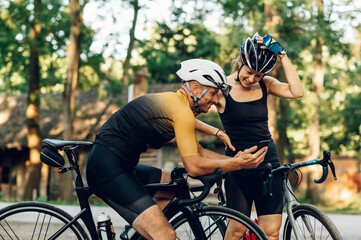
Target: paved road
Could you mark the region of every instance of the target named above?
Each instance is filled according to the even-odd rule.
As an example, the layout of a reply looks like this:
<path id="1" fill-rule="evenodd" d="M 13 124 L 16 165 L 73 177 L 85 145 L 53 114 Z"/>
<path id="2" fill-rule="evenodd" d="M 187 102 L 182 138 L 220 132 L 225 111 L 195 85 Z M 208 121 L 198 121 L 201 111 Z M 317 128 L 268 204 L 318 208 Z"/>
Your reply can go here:
<path id="1" fill-rule="evenodd" d="M 339 230 L 344 240 L 361 240 L 361 215 L 355 215 L 333 214 L 327 214 L 331 219 Z M 123 230 L 125 225 L 127 224 L 124 219 L 119 216 L 113 209 L 106 207 L 92 206 L 93 217 L 99 216 L 103 211 L 111 217 L 115 230 L 118 236 L 121 231 Z M 58 207 L 73 215 L 77 214 L 79 210 L 79 206 L 69 206 L 59 205 Z M 12 203 L 8 203 L 0 202 L 0 209 Z M 254 218 L 254 213 L 252 213 L 252 218 Z M 283 219 L 285 220 L 285 216 Z"/>

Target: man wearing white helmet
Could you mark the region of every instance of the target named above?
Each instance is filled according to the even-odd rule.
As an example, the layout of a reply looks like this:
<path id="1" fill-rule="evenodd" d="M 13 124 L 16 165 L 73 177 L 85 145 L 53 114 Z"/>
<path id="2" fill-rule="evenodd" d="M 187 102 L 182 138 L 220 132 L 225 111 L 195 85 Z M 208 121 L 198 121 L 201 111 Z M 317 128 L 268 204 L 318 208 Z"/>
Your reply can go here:
<path id="1" fill-rule="evenodd" d="M 218 91 L 228 94 L 230 87 L 226 83 L 226 76 L 222 68 L 215 63 L 207 60 L 191 59 L 181 63 L 181 69 L 176 73 L 184 82 L 176 93 L 170 92 L 144 95 L 130 102 L 113 114 L 97 133 L 92 150 L 89 157 L 87 167 L 87 180 L 89 185 L 94 191 L 97 196 L 101 198 L 131 224 L 133 228 L 148 239 L 175 239 L 174 231 L 152 197 L 157 198 L 159 193 L 150 194 L 143 188 L 143 184 L 170 181 L 170 175 L 156 168 L 139 164 L 139 158 L 141 153 L 146 151 L 148 146 L 159 148 L 165 143 L 175 138 L 185 168 L 191 176 L 198 176 L 212 173 L 220 167 L 224 173 L 244 168 L 251 168 L 257 166 L 263 161 L 267 148 L 252 154 L 258 147 L 252 147 L 241 152 L 235 157 L 228 157 L 203 149 L 199 144 L 195 135 L 195 117 L 203 112 L 207 112 L 212 105 L 218 102 Z"/>

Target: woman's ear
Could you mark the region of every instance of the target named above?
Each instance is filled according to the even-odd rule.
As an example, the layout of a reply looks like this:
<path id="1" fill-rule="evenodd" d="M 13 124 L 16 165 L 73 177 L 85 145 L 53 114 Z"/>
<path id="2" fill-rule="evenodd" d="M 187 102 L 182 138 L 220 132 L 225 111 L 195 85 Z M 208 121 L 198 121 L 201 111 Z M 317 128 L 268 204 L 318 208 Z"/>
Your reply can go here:
<path id="1" fill-rule="evenodd" d="M 240 55 L 237 59 L 238 66 L 241 66 L 242 65 L 242 61 Z"/>

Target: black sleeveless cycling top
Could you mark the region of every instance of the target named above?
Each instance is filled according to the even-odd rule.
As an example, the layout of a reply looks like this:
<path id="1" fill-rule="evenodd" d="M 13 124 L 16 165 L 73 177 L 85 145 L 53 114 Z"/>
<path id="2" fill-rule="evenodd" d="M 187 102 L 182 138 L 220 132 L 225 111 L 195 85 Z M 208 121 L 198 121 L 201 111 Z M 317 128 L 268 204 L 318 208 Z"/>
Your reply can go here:
<path id="1" fill-rule="evenodd" d="M 231 156 L 235 155 L 237 151 L 246 149 L 255 145 L 261 140 L 272 139 L 269 131 L 268 124 L 267 92 L 266 86 L 263 80 L 259 81 L 262 91 L 262 98 L 257 100 L 246 102 L 236 102 L 229 94 L 226 98 L 226 104 L 224 112 L 219 114 L 224 128 L 236 150 L 235 153 L 228 149 L 226 151 L 226 155 Z M 265 160 L 262 166 L 267 162 L 271 162 L 274 163 L 279 162 L 276 149 L 274 142 L 272 142 L 269 146 L 268 152 Z"/>

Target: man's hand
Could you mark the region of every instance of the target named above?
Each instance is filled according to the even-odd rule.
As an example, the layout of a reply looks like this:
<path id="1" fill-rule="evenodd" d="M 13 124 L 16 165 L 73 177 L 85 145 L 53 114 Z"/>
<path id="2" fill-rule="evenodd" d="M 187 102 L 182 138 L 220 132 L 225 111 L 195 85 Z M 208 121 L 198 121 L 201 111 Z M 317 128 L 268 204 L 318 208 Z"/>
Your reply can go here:
<path id="1" fill-rule="evenodd" d="M 243 151 L 239 151 L 234 157 L 235 158 L 239 160 L 240 160 L 239 165 L 241 169 L 244 168 L 255 168 L 263 161 L 268 149 L 268 147 L 264 147 L 259 150 L 253 154 L 251 153 L 257 150 L 257 146 L 255 146 L 248 149 L 246 149 L 242 152 Z"/>

